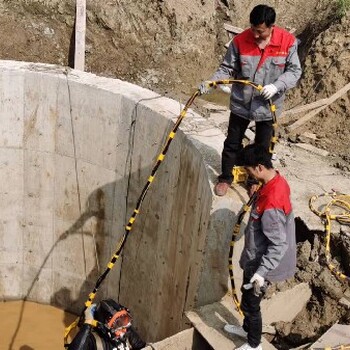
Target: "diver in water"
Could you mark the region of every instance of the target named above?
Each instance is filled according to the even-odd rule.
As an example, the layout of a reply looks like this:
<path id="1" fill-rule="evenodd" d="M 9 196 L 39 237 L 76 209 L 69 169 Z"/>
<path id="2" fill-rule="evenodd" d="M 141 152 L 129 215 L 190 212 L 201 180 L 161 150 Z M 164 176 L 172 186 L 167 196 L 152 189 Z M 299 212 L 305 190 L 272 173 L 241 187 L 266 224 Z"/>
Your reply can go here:
<path id="1" fill-rule="evenodd" d="M 132 326 L 132 319 L 128 309 L 111 299 L 106 299 L 97 304 L 93 304 L 85 310 L 85 316 L 84 323 L 70 345 L 68 346 L 68 350 L 136 350 L 144 348 L 146 344 L 140 337 Z"/>

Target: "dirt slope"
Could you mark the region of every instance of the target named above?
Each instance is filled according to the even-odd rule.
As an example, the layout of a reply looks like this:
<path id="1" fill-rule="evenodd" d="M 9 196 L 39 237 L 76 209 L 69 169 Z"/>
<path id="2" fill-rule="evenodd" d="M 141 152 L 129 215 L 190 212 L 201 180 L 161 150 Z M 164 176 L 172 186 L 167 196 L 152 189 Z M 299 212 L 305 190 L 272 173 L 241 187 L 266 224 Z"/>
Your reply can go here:
<path id="1" fill-rule="evenodd" d="M 227 0 L 145 0 L 136 2 L 131 0 L 111 0 L 107 1 L 89 0 L 87 4 L 87 31 L 86 70 L 101 75 L 120 78 L 185 101 L 202 80 L 208 78 L 217 67 L 225 50 L 223 45 L 230 39 L 223 27 L 223 23 L 230 23 L 243 28 L 248 26 L 249 12 L 260 0 L 241 1 Z M 333 93 L 348 81 L 349 75 L 347 50 L 349 23 L 346 17 L 340 25 L 335 22 L 335 1 L 274 0 L 268 2 L 277 9 L 277 24 L 290 29 L 294 28 L 296 33 L 302 40 L 300 51 L 305 67 L 300 89 L 292 92 L 288 105 L 310 102 Z M 9 59 L 59 64 L 73 66 L 75 0 L 20 0 L 14 1 L 0 0 L 0 19 L 1 23 L 0 40 L 0 59 Z M 349 132 L 349 124 L 346 119 L 346 111 L 349 104 L 348 97 L 344 96 L 305 127 L 318 135 L 316 144 L 349 161 L 346 151 Z M 332 62 L 334 56 L 337 62 Z"/>
<path id="2" fill-rule="evenodd" d="M 290 94 L 291 98 L 290 105 L 295 104 L 301 104 L 313 102 L 323 98 L 329 97 L 350 82 L 350 67 L 349 63 L 350 57 L 350 18 L 348 16 L 343 18 L 340 23 L 335 23 L 319 35 L 313 43 L 305 61 L 303 77 L 302 78 L 299 89 Z M 350 93 L 348 92 L 305 125 L 299 132 L 300 133 L 306 130 L 313 132 L 317 135 L 317 139 L 314 144 L 329 151 L 334 155 L 340 155 L 345 163 L 350 163 L 349 147 L 350 133 L 349 111 L 350 109 Z M 345 170 L 350 171 L 350 167 L 343 166 Z"/>

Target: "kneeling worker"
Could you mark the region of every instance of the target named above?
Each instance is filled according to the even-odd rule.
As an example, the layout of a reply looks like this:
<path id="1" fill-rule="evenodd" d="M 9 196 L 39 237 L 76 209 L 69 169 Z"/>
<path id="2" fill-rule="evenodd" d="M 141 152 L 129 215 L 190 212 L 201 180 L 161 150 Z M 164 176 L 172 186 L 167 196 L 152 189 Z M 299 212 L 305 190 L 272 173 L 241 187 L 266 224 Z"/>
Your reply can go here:
<path id="1" fill-rule="evenodd" d="M 139 336 L 131 325 L 132 320 L 128 309 L 111 299 L 103 300 L 97 304 L 93 304 L 85 310 L 85 318 L 84 323 L 68 348 L 68 350 L 136 350 L 144 348 L 146 344 Z"/>

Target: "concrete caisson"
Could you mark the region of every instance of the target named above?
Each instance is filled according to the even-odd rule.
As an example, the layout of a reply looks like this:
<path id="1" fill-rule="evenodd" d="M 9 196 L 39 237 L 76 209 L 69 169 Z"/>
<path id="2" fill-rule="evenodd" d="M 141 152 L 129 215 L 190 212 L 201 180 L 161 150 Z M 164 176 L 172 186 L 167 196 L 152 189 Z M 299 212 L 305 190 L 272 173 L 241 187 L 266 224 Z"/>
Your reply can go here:
<path id="1" fill-rule="evenodd" d="M 0 298 L 4 300 L 13 299 L 25 299 L 55 305 L 77 313 L 81 310 L 98 277 L 104 270 L 113 253 L 145 183 L 181 108 L 179 102 L 162 97 L 153 92 L 119 80 L 104 78 L 55 66 L 7 61 L 0 61 Z M 130 308 L 140 333 L 149 341 L 158 341 L 187 327 L 184 311 L 217 300 L 226 292 L 228 243 L 231 233 L 233 198 L 217 199 L 212 192 L 212 184 L 217 174 L 224 135 L 201 117 L 190 111 L 174 140 L 145 199 L 138 217 L 129 236 L 122 256 L 97 293 L 96 301 L 106 297 L 113 297 Z"/>

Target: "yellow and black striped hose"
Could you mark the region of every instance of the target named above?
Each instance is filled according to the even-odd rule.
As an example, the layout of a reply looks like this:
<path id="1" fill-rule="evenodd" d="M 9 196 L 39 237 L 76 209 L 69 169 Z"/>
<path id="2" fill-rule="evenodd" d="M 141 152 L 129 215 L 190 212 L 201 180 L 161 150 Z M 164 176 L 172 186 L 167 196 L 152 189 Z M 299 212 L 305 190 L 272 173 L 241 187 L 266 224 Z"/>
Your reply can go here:
<path id="1" fill-rule="evenodd" d="M 240 232 L 240 227 L 245 215 L 249 210 L 256 197 L 257 191 L 255 191 L 251 197 L 250 197 L 248 202 L 244 205 L 240 212 L 238 216 L 237 221 L 234 227 L 230 245 L 229 258 L 229 271 L 231 284 L 232 294 L 233 299 L 236 306 L 237 310 L 242 317 L 243 313 L 240 306 L 240 303 L 235 287 L 233 268 L 233 258 L 234 246 L 236 239 Z"/>
<path id="2" fill-rule="evenodd" d="M 350 281 L 350 276 L 348 276 L 343 273 L 332 263 L 332 259 L 330 250 L 331 230 L 331 220 L 335 220 L 342 224 L 346 225 L 350 225 L 350 195 L 343 194 L 335 191 L 336 192 L 327 192 L 320 195 L 315 195 L 310 198 L 309 202 L 309 206 L 310 210 L 324 220 L 326 236 L 326 242 L 325 251 L 326 261 L 329 268 L 339 279 L 344 280 Z M 328 203 L 324 206 L 322 211 L 315 209 L 315 202 L 322 197 L 329 197 L 330 199 Z M 335 212 L 341 210 L 342 212 L 336 214 Z"/>
<path id="3" fill-rule="evenodd" d="M 99 277 L 92 292 L 89 295 L 84 308 L 80 316 L 70 325 L 65 329 L 64 338 L 65 347 L 68 347 L 67 340 L 70 332 L 78 325 L 79 321 L 87 307 L 91 305 L 101 284 L 111 270 L 118 259 L 126 242 L 127 238 L 138 215 L 143 201 L 151 184 L 154 180 L 155 176 L 160 165 L 164 159 L 171 143 L 175 136 L 177 131 L 189 108 L 197 96 L 201 95 L 199 89 L 194 92 L 185 105 L 180 114 L 172 130 L 169 134 L 163 149 L 159 155 L 148 179 L 140 195 L 133 213 L 130 218 L 128 223 L 125 227 L 125 231 L 122 237 L 118 243 L 114 253 L 105 270 Z M 208 87 L 216 87 L 217 85 L 228 84 L 239 84 L 248 85 L 260 91 L 263 87 L 247 80 L 226 79 L 222 80 L 208 82 Z"/>

